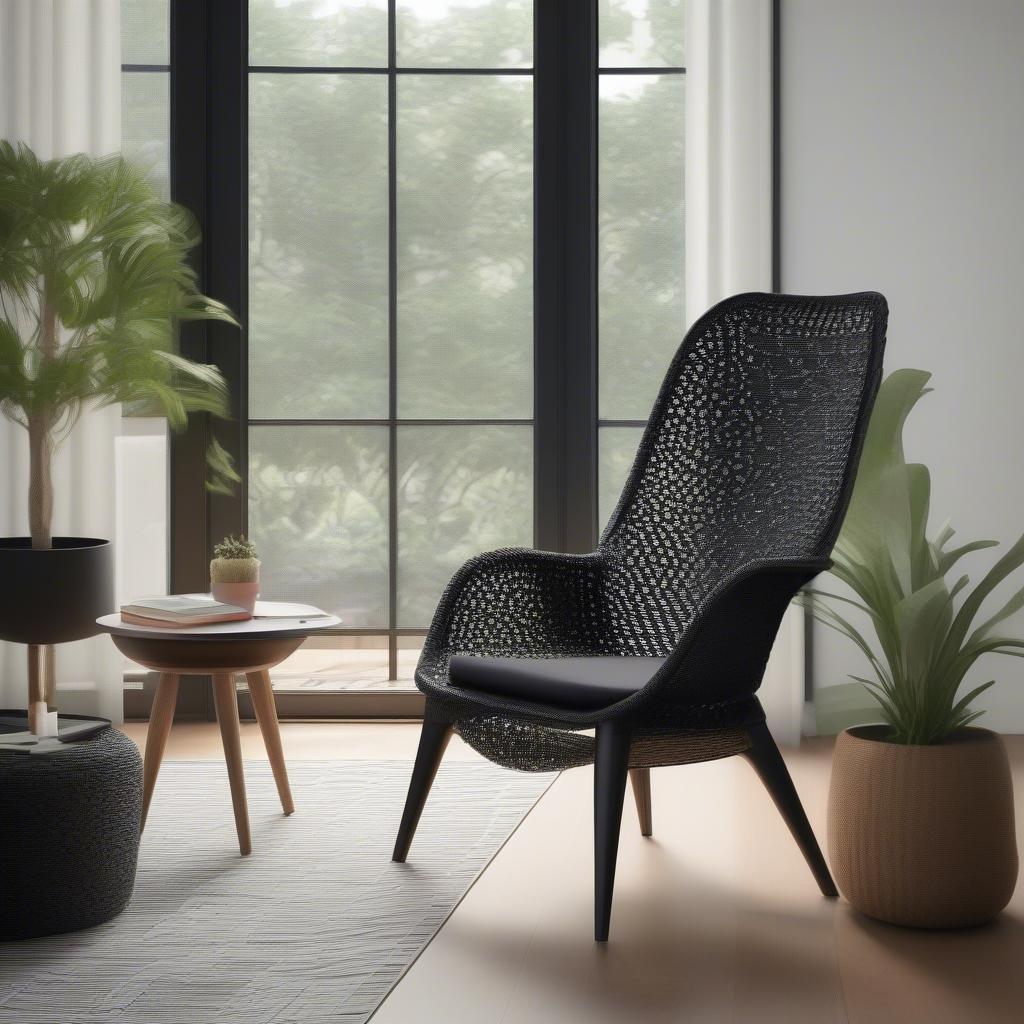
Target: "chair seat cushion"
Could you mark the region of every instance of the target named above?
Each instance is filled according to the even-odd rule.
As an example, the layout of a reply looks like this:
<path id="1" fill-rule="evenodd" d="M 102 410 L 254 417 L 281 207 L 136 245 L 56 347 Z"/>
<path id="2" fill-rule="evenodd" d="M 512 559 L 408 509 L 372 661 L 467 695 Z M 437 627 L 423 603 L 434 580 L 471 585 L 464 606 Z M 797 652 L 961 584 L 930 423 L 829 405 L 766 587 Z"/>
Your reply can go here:
<path id="1" fill-rule="evenodd" d="M 449 675 L 452 686 L 481 691 L 498 696 L 577 710 L 593 710 L 608 706 L 640 690 L 663 665 L 664 658 L 620 656 L 536 658 L 538 659 L 456 655 L 450 660 Z"/>

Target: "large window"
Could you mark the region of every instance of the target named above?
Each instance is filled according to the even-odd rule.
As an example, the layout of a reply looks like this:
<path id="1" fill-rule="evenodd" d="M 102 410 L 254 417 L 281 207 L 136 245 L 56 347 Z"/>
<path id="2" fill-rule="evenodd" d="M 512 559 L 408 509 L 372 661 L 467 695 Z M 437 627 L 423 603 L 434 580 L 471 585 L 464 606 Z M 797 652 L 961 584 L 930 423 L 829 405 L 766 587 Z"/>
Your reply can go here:
<path id="1" fill-rule="evenodd" d="M 170 197 L 170 53 L 169 46 L 170 0 L 121 0 L 122 53 L 122 150 L 126 156 L 147 170 L 163 195 Z"/>
<path id="2" fill-rule="evenodd" d="M 525 0 L 462 4 L 402 2 L 390 15 L 386 4 L 249 1 L 248 529 L 260 544 L 267 587 L 283 597 L 311 602 L 340 614 L 347 629 L 378 633 L 385 658 L 362 658 L 368 679 L 400 676 L 398 631 L 423 630 L 447 579 L 470 554 L 501 544 L 532 544 L 533 351 L 532 296 L 532 9 Z"/>
<path id="3" fill-rule="evenodd" d="M 599 23 L 598 180 L 599 522 L 603 525 L 610 516 L 630 467 L 657 390 L 684 331 L 684 155 L 685 61 L 682 0 L 605 0 Z"/>
<path id="4" fill-rule="evenodd" d="M 241 312 L 242 343 L 212 340 L 202 352 L 222 364 L 236 392 L 237 424 L 216 431 L 238 458 L 245 482 L 236 499 L 210 499 L 202 535 L 191 517 L 180 533 L 178 578 L 198 579 L 210 544 L 227 528 L 245 529 L 261 547 L 265 596 L 315 603 L 342 616 L 344 628 L 305 647 L 275 675 L 276 689 L 406 686 L 441 591 L 458 565 L 479 551 L 502 546 L 592 546 L 616 498 L 659 383 L 683 332 L 683 0 L 313 0 L 222 0 L 205 22 L 208 56 L 201 78 L 211 113 L 198 139 L 195 120 L 176 119 L 188 150 L 177 161 L 205 206 L 207 287 Z M 186 437 L 176 461 L 178 481 L 200 476 L 202 446 Z M 176 15 L 179 32 L 198 23 L 195 13 Z"/>
<path id="5" fill-rule="evenodd" d="M 165 418 L 139 403 L 122 406 L 122 426 L 115 445 L 117 472 L 117 600 L 124 601 L 165 593 L 168 586 L 168 551 L 167 426 Z M 170 0 L 121 0 L 122 52 L 121 138 L 123 154 L 146 171 L 163 197 L 170 197 Z M 141 667 L 128 663 L 129 685 L 137 688 L 146 673 Z"/>

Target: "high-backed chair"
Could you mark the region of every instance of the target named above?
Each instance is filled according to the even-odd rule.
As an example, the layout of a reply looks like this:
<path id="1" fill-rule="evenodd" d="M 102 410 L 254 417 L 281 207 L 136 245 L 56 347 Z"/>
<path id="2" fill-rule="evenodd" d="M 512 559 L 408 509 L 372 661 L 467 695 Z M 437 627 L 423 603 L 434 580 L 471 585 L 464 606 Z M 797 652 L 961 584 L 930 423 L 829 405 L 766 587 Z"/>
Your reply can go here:
<path id="1" fill-rule="evenodd" d="M 547 772 L 595 763 L 595 937 L 607 940 L 626 774 L 631 776 L 644 835 L 651 832 L 649 769 L 742 754 L 749 759 L 783 815 L 824 896 L 836 896 L 833 882 L 756 695 L 777 630 L 789 602 L 801 586 L 830 565 L 828 557 L 845 513 L 873 399 L 880 379 L 888 307 L 880 294 L 865 293 L 827 298 L 744 293 L 716 305 L 693 325 L 668 370 L 620 500 L 594 553 L 576 556 L 516 548 L 474 557 L 457 572 L 441 599 L 422 651 L 415 680 L 427 698 L 420 742 L 393 859 L 405 860 L 430 787 L 453 728 L 486 758 L 513 769 Z"/>

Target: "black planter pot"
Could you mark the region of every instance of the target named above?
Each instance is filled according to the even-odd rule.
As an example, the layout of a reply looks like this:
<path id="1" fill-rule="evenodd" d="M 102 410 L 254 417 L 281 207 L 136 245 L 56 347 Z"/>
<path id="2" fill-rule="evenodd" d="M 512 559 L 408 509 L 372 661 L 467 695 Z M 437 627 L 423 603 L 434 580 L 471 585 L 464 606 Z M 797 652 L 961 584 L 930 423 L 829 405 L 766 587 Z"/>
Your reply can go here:
<path id="1" fill-rule="evenodd" d="M 59 644 L 97 635 L 96 618 L 113 611 L 113 560 L 111 542 L 102 539 L 55 536 L 52 549 L 33 550 L 28 537 L 0 537 L 0 640 L 32 645 Z"/>

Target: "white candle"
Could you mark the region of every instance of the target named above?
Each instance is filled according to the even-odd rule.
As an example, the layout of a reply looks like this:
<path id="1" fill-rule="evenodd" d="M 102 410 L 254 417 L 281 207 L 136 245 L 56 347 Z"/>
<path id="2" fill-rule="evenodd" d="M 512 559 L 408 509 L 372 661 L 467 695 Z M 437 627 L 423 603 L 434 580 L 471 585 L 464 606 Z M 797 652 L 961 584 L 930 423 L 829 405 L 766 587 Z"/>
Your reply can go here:
<path id="1" fill-rule="evenodd" d="M 41 701 L 32 703 L 29 709 L 29 727 L 32 733 L 38 736 L 46 736 L 48 724 L 47 715 L 47 706 L 45 701 Z"/>
<path id="2" fill-rule="evenodd" d="M 58 719 L 58 711 L 49 712 L 49 710 L 46 715 L 47 725 L 47 730 L 46 735 L 52 737 L 57 737 L 59 732 Z"/>

